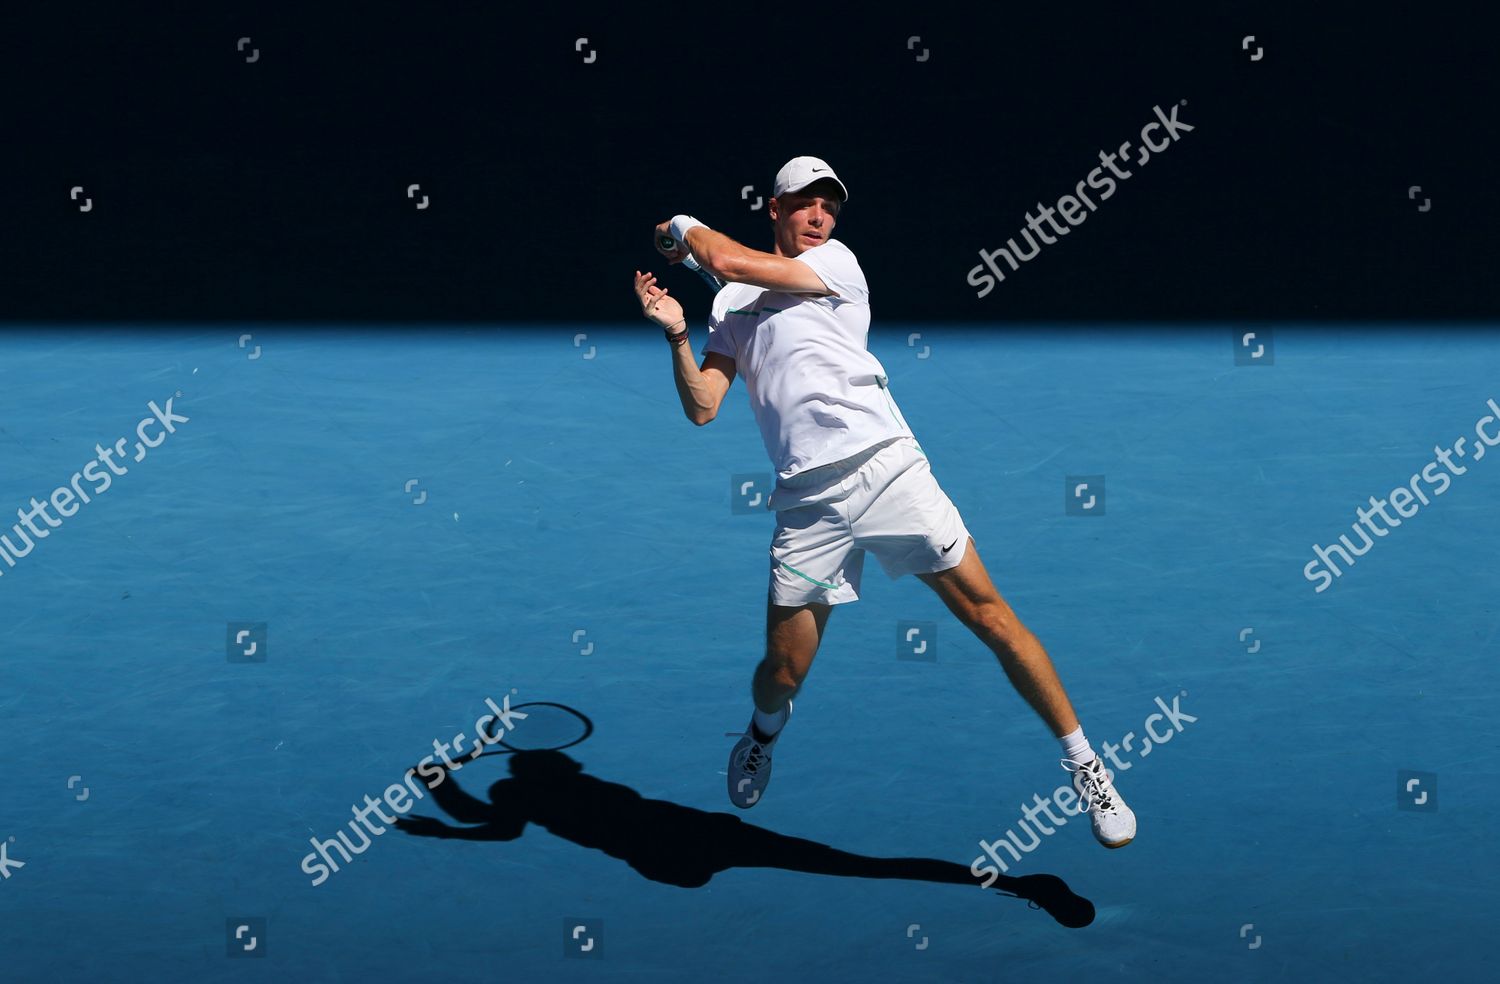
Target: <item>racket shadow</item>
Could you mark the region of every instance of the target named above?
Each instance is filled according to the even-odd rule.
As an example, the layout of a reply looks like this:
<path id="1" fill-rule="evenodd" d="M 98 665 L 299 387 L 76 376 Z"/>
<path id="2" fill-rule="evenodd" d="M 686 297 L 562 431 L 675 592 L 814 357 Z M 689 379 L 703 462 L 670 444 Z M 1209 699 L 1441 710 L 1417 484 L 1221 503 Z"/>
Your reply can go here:
<path id="1" fill-rule="evenodd" d="M 486 802 L 463 790 L 451 773 L 430 794 L 439 807 L 461 827 L 430 817 L 411 816 L 399 819 L 396 826 L 410 835 L 479 841 L 516 841 L 531 823 L 554 835 L 621 860 L 649 880 L 686 888 L 703 888 L 716 873 L 734 868 L 766 867 L 834 877 L 897 879 L 975 886 L 979 884 L 966 866 L 938 859 L 870 857 L 847 852 L 819 842 L 780 834 L 726 813 L 707 812 L 667 801 L 646 798 L 630 787 L 586 774 L 579 762 L 560 750 L 512 752 L 509 756 L 510 777 L 491 784 Z M 1073 929 L 1089 925 L 1096 915 L 1092 902 L 1073 893 L 1061 878 L 1047 873 L 1015 877 L 1001 875 L 992 887 L 1002 895 L 1017 898 L 1046 911 L 1060 924 Z"/>

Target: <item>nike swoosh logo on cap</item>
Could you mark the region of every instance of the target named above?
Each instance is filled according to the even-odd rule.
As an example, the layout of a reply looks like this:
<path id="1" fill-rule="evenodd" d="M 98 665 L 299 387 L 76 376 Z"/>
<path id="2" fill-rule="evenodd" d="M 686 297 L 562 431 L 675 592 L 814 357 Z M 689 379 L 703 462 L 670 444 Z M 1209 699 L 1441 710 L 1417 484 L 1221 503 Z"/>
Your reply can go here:
<path id="1" fill-rule="evenodd" d="M 821 171 L 830 170 L 826 168 L 819 169 L 821 168 L 812 168 L 811 171 L 813 173 L 818 173 Z"/>

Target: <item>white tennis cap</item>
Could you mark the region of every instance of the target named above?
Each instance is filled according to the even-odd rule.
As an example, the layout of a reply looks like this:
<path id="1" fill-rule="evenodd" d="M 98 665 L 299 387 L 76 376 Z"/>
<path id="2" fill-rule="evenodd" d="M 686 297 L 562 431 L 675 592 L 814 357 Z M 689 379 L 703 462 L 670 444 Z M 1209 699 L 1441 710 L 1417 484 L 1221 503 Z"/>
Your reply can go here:
<path id="1" fill-rule="evenodd" d="M 773 197 L 779 197 L 785 193 L 798 191 L 819 180 L 827 178 L 832 180 L 839 186 L 844 202 L 848 199 L 847 189 L 828 164 L 820 158 L 809 156 L 800 156 L 790 160 L 777 173 L 773 189 Z"/>

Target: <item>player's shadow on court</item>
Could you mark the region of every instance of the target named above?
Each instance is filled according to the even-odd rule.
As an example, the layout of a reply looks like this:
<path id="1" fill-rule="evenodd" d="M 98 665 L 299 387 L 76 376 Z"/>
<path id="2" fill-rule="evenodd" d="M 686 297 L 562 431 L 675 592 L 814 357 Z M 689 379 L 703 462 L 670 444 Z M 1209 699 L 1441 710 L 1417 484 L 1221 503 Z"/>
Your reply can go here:
<path id="1" fill-rule="evenodd" d="M 585 774 L 577 761 L 561 751 L 521 751 L 510 756 L 511 777 L 491 784 L 487 803 L 462 790 L 451 773 L 430 795 L 453 820 L 470 826 L 452 826 L 434 818 L 415 816 L 397 819 L 397 826 L 408 834 L 453 839 L 508 841 L 519 838 L 529 822 L 563 838 L 622 860 L 648 879 L 687 888 L 703 887 L 718 872 L 738 867 L 766 867 L 831 876 L 916 880 L 976 887 L 980 882 L 961 864 L 928 858 L 876 858 L 849 853 L 818 842 L 779 834 L 725 813 L 712 813 L 665 801 L 645 798 L 629 787 Z M 1074 928 L 1090 925 L 1096 912 L 1091 902 L 1073 893 L 1057 875 L 1039 874 L 1016 877 L 1000 875 L 993 888 L 1045 910 L 1061 925 Z"/>

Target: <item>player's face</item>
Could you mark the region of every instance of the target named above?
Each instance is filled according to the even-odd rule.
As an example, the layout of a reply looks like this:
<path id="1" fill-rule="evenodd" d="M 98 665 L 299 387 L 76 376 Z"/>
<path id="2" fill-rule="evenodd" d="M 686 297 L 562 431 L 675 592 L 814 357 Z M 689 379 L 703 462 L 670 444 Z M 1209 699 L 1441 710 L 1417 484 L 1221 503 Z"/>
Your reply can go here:
<path id="1" fill-rule="evenodd" d="M 772 209 L 777 241 L 783 255 L 796 256 L 806 250 L 820 245 L 831 236 L 841 204 L 836 192 L 811 188 L 796 192 L 790 192 L 773 201 Z"/>

